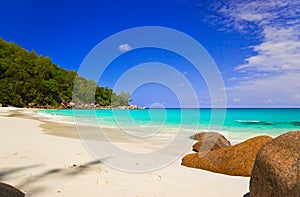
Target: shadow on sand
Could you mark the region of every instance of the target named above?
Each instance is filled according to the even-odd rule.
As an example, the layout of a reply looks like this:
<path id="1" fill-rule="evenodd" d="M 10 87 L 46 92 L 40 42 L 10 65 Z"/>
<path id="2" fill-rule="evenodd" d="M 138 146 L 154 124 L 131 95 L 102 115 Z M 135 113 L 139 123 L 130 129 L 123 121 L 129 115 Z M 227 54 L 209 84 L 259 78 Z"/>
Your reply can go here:
<path id="1" fill-rule="evenodd" d="M 26 196 L 31 196 L 32 194 L 36 194 L 40 192 L 44 192 L 47 190 L 47 186 L 41 182 L 44 180 L 55 177 L 62 177 L 66 179 L 66 180 L 70 177 L 88 173 L 96 172 L 101 170 L 101 166 L 96 165 L 103 163 L 99 160 L 96 160 L 85 163 L 79 165 L 75 164 L 70 165 L 63 168 L 55 168 L 44 171 L 40 171 L 39 167 L 43 166 L 40 164 L 26 166 L 0 169 L 0 182 L 6 183 L 6 180 L 17 180 L 22 179 L 14 186 L 26 193 Z M 31 169 L 36 168 L 38 173 L 34 174 L 28 174 L 27 170 Z"/>

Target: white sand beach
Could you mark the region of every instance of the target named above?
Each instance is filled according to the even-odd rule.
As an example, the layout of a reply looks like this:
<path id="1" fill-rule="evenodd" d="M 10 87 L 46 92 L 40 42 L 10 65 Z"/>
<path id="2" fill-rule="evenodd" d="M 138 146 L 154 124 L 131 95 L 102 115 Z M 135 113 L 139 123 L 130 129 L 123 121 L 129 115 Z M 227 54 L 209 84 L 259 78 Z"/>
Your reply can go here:
<path id="1" fill-rule="evenodd" d="M 89 154 L 79 139 L 71 136 L 62 136 L 46 134 L 47 124 L 49 124 L 54 132 L 56 123 L 45 123 L 41 121 L 28 118 L 13 117 L 9 115 L 12 109 L 2 108 L 0 111 L 0 131 L 1 135 L 0 142 L 0 182 L 4 182 L 14 186 L 26 193 L 26 196 L 42 196 L 46 197 L 63 196 L 87 196 L 140 197 L 142 196 L 149 197 L 188 196 L 207 197 L 241 197 L 249 191 L 249 178 L 245 177 L 236 177 L 213 173 L 197 169 L 188 168 L 180 165 L 181 159 L 164 168 L 154 172 L 139 174 L 121 172 L 106 166 Z"/>

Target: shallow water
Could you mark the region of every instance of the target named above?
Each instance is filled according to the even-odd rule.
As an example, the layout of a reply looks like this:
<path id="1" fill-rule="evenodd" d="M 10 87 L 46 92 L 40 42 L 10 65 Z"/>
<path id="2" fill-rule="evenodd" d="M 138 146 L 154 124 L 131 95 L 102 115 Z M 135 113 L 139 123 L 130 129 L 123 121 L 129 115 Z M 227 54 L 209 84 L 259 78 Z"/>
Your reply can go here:
<path id="1" fill-rule="evenodd" d="M 75 122 L 76 124 L 95 125 L 105 128 L 110 128 L 119 129 L 130 135 L 140 137 L 155 137 L 158 139 L 164 139 L 167 137 L 182 134 L 188 136 L 200 131 L 216 131 L 223 134 L 235 143 L 258 135 L 269 135 L 274 137 L 286 132 L 300 129 L 300 109 L 275 109 L 154 109 L 138 110 L 110 109 L 88 110 L 40 110 L 36 111 L 39 115 L 58 122 Z"/>

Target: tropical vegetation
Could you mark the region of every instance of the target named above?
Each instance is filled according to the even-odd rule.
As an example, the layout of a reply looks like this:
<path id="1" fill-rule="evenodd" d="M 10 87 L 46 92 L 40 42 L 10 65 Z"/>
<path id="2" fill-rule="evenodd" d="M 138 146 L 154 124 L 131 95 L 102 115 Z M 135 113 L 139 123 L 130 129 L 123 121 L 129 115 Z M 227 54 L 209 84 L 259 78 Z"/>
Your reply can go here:
<path id="1" fill-rule="evenodd" d="M 0 38 L 0 103 L 5 106 L 9 105 L 19 107 L 24 107 L 30 105 L 41 107 L 50 106 L 57 107 L 74 100 L 72 97 L 76 97 L 78 102 L 89 104 L 93 103 L 100 106 L 111 106 L 128 105 L 130 101 L 130 96 L 128 93 L 122 92 L 118 95 L 108 88 L 98 86 L 96 82 L 79 76 L 76 71 L 72 70 L 70 71 L 62 68 L 57 65 L 53 64 L 50 58 L 39 55 L 34 51 L 29 52 L 15 43 L 7 42 Z M 83 87 L 78 90 L 75 95 L 73 93 L 74 81 L 76 78 L 76 87 Z"/>

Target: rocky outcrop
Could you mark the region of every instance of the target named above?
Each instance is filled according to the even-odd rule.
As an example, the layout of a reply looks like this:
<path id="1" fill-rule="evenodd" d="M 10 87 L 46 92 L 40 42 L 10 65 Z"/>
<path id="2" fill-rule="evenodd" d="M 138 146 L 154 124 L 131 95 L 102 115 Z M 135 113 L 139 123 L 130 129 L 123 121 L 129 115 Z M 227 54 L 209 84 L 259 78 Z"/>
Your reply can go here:
<path id="1" fill-rule="evenodd" d="M 284 197 L 300 197 L 300 131 L 294 131 L 282 135 L 276 138 L 263 146 L 259 151 L 257 155 L 253 169 L 251 178 L 250 183 L 250 193 L 251 197 Z"/>
<path id="2" fill-rule="evenodd" d="M 259 149 L 266 143 L 272 140 L 272 138 L 268 136 L 259 136 L 250 139 L 237 145 L 224 147 L 217 150 L 211 151 L 204 155 L 201 152 L 187 155 L 182 159 L 182 165 L 189 167 L 197 168 L 210 171 L 229 175 L 240 176 L 250 176 L 253 166 L 256 155 Z"/>
<path id="3" fill-rule="evenodd" d="M 202 133 L 198 133 L 190 137 L 193 139 L 199 141 L 193 145 L 193 150 L 197 152 L 206 152 L 219 149 L 227 146 L 231 146 L 231 143 L 222 135 L 218 133 L 214 132 L 200 132 Z"/>
<path id="4" fill-rule="evenodd" d="M 10 185 L 3 183 L 0 182 L 0 196 L 3 197 L 24 197 L 25 195 L 24 193 Z"/>

